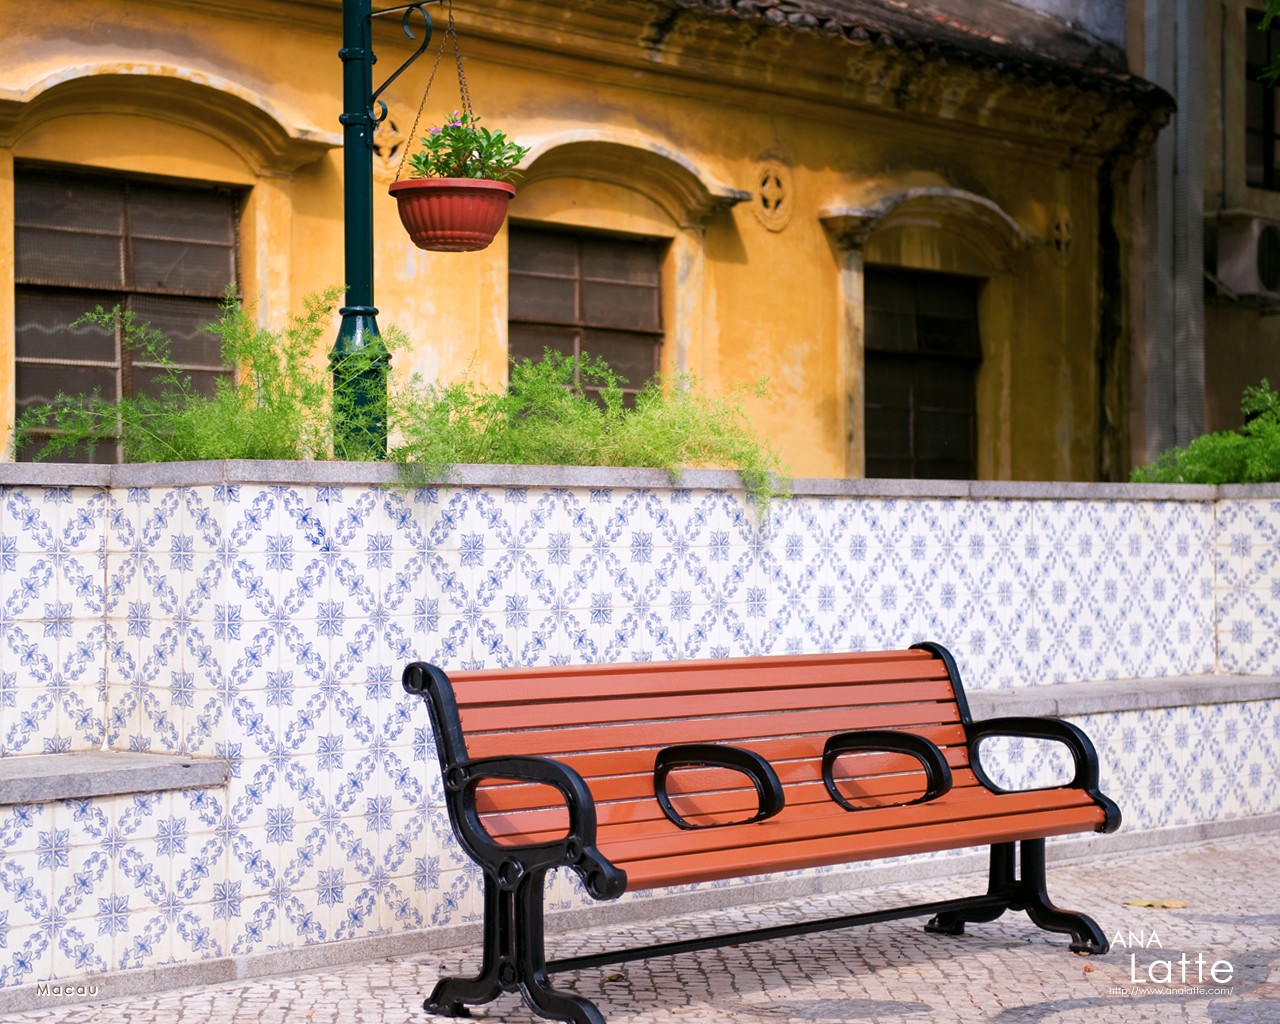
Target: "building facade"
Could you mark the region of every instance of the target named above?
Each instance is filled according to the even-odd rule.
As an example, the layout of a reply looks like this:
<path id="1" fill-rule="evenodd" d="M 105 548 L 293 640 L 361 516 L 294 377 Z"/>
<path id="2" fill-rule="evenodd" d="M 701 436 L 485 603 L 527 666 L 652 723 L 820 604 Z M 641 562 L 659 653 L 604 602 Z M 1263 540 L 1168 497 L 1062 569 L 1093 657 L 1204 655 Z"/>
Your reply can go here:
<path id="1" fill-rule="evenodd" d="M 407 242 L 385 187 L 396 177 L 430 73 L 430 57 L 400 76 L 384 95 L 389 113 L 375 140 L 375 268 L 381 323 L 402 326 L 413 344 L 392 369 L 438 381 L 470 375 L 500 387 L 510 360 L 549 345 L 604 355 L 637 385 L 654 370 L 692 373 L 716 390 L 768 376 L 772 396 L 752 412 L 797 475 L 1089 480 L 1124 477 L 1131 450 L 1131 171 L 1170 114 L 1170 96 L 1129 73 L 1122 48 L 1051 12 L 963 0 L 901 8 L 878 0 L 723 5 L 699 0 L 550 4 L 498 0 L 456 9 L 470 94 L 483 121 L 531 147 L 507 227 L 489 249 L 473 254 L 422 253 Z M 342 281 L 340 3 L 335 0 L 260 3 L 96 0 L 41 9 L 3 0 L 9 31 L 0 44 L 0 424 L 60 389 L 145 390 L 150 367 L 104 331 L 64 328 L 84 308 L 121 301 L 173 336 L 175 358 L 205 385 L 225 369 L 199 330 L 229 284 L 266 322 L 278 322 L 308 294 Z M 375 21 L 379 73 L 388 75 L 413 49 L 396 16 Z M 447 54 L 422 113 L 426 125 L 460 106 Z"/>
<path id="2" fill-rule="evenodd" d="M 1240 399 L 1243 388 L 1268 377 L 1273 385 L 1280 381 L 1280 276 L 1280 152 L 1277 148 L 1277 89 L 1260 80 L 1261 69 L 1280 54 L 1280 25 L 1261 31 L 1264 3 L 1230 0 L 1205 7 L 1203 66 L 1204 99 L 1200 131 L 1205 153 L 1203 178 L 1204 278 L 1198 284 L 1204 295 L 1205 427 L 1213 431 L 1241 425 Z"/>

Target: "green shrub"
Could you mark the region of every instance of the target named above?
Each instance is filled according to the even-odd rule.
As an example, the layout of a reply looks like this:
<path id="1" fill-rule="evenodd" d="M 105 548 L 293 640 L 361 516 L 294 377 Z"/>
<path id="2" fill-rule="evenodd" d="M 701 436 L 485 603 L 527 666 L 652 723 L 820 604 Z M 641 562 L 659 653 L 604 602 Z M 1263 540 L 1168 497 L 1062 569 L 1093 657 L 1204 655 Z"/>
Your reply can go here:
<path id="1" fill-rule="evenodd" d="M 453 465 L 470 463 L 658 467 L 677 479 L 682 468 L 702 464 L 737 469 L 747 489 L 762 503 L 785 491 L 783 469 L 771 445 L 758 439 L 745 409 L 746 388 L 724 396 L 706 394 L 690 376 L 648 384 L 636 397 L 634 409 L 624 408 L 622 381 L 602 360 L 570 358 L 549 349 L 541 360 L 515 363 L 507 391 L 488 393 L 469 380 L 442 386 L 416 380 L 390 390 L 385 411 L 392 442 L 388 457 L 400 463 L 403 481 L 412 486 L 443 479 Z M 228 300 L 218 321 L 209 328 L 219 337 L 224 364 L 239 367 L 238 375 L 219 379 L 212 397 L 194 391 L 190 378 L 173 364 L 166 339 L 127 311 L 98 309 L 77 321 L 121 331 L 124 342 L 140 359 L 159 366 L 157 394 L 109 401 L 98 395 L 60 395 L 50 405 L 27 410 L 15 426 L 15 448 L 35 447 L 38 460 L 119 439 L 126 463 L 233 459 L 325 459 L 333 456 L 335 418 L 344 414 L 347 434 L 380 430 L 381 402 L 350 403 L 335 411 L 332 382 L 335 372 L 357 383 L 368 378 L 373 351 L 362 348 L 335 368 L 318 357 L 340 289 L 307 298 L 304 311 L 279 332 L 259 327 L 239 303 Z M 406 347 L 404 336 L 392 328 L 383 337 L 389 349 Z M 358 443 L 351 455 L 371 457 Z M 599 402 L 585 388 L 598 388 Z M 763 395 L 763 381 L 753 391 Z"/>
<path id="2" fill-rule="evenodd" d="M 683 375 L 672 381 L 655 380 L 641 390 L 632 409 L 623 407 L 622 380 L 600 359 L 570 357 L 548 349 L 541 360 L 514 363 L 506 392 L 485 392 L 470 380 L 442 386 L 415 381 L 393 398 L 391 418 L 396 441 L 389 456 L 403 465 L 406 479 L 423 481 L 443 478 L 452 465 L 472 463 L 654 467 L 666 470 L 674 481 L 689 466 L 719 466 L 738 470 L 748 491 L 761 503 L 785 492 L 785 473 L 773 447 L 758 438 L 744 406 L 749 390 L 740 388 L 725 396 L 705 393 L 696 379 Z M 763 397 L 764 381 L 750 391 Z M 598 388 L 598 401 L 584 388 Z"/>
<path id="3" fill-rule="evenodd" d="M 319 340 L 330 328 L 330 317 L 341 291 L 335 288 L 305 299 L 305 310 L 280 331 L 258 327 L 240 303 L 227 299 L 217 322 L 207 328 L 219 337 L 223 364 L 239 368 L 238 374 L 218 378 L 212 397 L 194 390 L 190 377 L 173 364 L 167 339 L 147 324 L 138 324 L 130 310 L 97 308 L 71 326 L 87 323 L 121 333 L 123 343 L 139 360 L 158 365 L 154 395 L 106 400 L 97 392 L 89 396 L 59 394 L 50 405 L 29 409 L 16 422 L 15 449 L 39 446 L 34 458 L 42 460 L 118 438 L 126 462 L 195 461 L 225 459 L 311 459 L 328 457 L 332 451 L 333 411 L 329 366 L 316 358 Z"/>
<path id="4" fill-rule="evenodd" d="M 1184 446 L 1167 450 L 1150 463 L 1134 470 L 1130 479 L 1136 482 L 1223 484 L 1271 482 L 1280 481 L 1280 396 L 1264 378 L 1258 386 L 1245 388 L 1242 400 L 1242 410 L 1247 420 L 1239 431 L 1227 431 L 1203 435 Z"/>

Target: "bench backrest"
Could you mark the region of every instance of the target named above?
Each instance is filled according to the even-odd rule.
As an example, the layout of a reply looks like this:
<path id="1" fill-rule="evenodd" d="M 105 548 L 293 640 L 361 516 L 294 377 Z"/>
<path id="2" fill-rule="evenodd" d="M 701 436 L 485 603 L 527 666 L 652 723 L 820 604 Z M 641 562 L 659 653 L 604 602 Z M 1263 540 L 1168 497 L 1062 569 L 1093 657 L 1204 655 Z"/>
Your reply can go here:
<path id="1" fill-rule="evenodd" d="M 820 766 L 825 743 L 834 733 L 889 728 L 921 735 L 941 748 L 952 770 L 953 788 L 975 786 L 964 730 L 969 715 L 951 658 L 943 649 L 925 645 L 912 650 L 458 672 L 450 677 L 460 732 L 451 727 L 448 707 L 433 709 L 442 763 L 505 755 L 542 755 L 566 762 L 584 777 L 595 799 L 601 831 L 619 832 L 630 822 L 639 830 L 664 817 L 653 796 L 656 752 L 677 743 L 715 743 L 746 748 L 769 760 L 782 783 L 791 814 L 804 807 L 830 808 Z M 547 785 L 494 784 L 484 785 L 477 799 L 484 827 L 498 842 L 509 836 L 552 838 L 566 827 L 560 796 Z M 741 772 L 697 767 L 676 771 L 667 781 L 672 800 L 688 823 L 701 825 L 746 819 L 758 805 L 755 788 Z M 923 792 L 921 764 L 901 753 L 845 754 L 836 767 L 843 797 L 869 807 L 909 802 Z"/>

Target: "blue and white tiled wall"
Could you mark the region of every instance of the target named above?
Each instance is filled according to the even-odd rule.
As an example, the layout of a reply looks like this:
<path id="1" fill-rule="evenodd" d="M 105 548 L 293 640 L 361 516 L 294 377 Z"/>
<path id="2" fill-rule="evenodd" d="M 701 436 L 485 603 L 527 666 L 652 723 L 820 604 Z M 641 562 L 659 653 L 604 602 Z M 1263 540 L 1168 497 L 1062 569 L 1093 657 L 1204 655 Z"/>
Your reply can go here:
<path id="1" fill-rule="evenodd" d="M 763 524 L 739 493 L 697 489 L 480 487 L 404 491 L 371 486 L 240 485 L 0 488 L 0 752 L 5 756 L 103 748 L 182 753 L 226 760 L 232 777 L 228 788 L 0 807 L 0 988 L 57 978 L 238 955 L 457 924 L 478 911 L 477 879 L 449 835 L 422 706 L 403 696 L 398 675 L 416 657 L 455 667 L 686 658 L 901 646 L 928 638 L 951 646 L 969 689 L 1209 672 L 1280 673 L 1280 502 L 802 497 L 776 504 Z M 1130 828 L 1280 811 L 1274 791 L 1280 722 L 1274 702 L 1097 716 L 1081 722 L 1102 750 L 1107 790 L 1121 794 Z M 1016 751 L 1014 782 L 1047 772 L 1047 754 Z"/>

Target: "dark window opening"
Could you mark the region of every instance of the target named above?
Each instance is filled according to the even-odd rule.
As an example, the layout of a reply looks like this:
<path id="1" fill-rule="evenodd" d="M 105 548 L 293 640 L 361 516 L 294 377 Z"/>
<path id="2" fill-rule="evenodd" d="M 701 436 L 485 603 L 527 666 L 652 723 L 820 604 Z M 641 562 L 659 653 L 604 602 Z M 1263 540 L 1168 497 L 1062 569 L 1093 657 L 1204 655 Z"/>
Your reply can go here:
<path id="1" fill-rule="evenodd" d="M 512 361 L 541 358 L 547 348 L 575 357 L 585 354 L 602 359 L 627 382 L 622 388 L 626 405 L 634 404 L 634 395 L 658 372 L 663 331 L 661 309 L 661 264 L 666 243 L 656 240 L 573 233 L 512 224 L 509 237 L 509 355 Z"/>
<path id="2" fill-rule="evenodd" d="M 865 433 L 867 477 L 970 479 L 976 476 L 976 377 L 981 358 L 977 313 L 978 280 L 955 276 L 869 267 L 864 274 L 865 331 Z"/>
<path id="3" fill-rule="evenodd" d="M 1269 189 L 1280 189 L 1280 163 L 1277 147 L 1280 107 L 1277 103 L 1277 88 L 1259 80 L 1263 70 L 1280 55 L 1280 20 L 1275 22 L 1265 31 L 1261 30 L 1262 12 L 1248 11 L 1246 23 L 1245 144 L 1246 183 L 1251 186 Z"/>
<path id="4" fill-rule="evenodd" d="M 108 401 L 156 392 L 157 366 L 124 345 L 119 333 L 88 325 L 73 330 L 68 325 L 97 306 L 132 310 L 136 323 L 149 324 L 170 339 L 169 357 L 202 393 L 212 394 L 215 380 L 232 372 L 221 361 L 218 338 L 202 328 L 218 319 L 221 301 L 238 276 L 238 196 L 225 190 L 173 185 L 138 179 L 77 173 L 60 168 L 20 166 L 15 174 L 15 367 L 17 412 L 52 401 L 58 394 L 98 393 Z M 91 462 L 119 462 L 118 445 L 104 444 L 94 451 L 64 457 Z M 17 455 L 29 460 L 39 448 L 37 443 Z"/>

